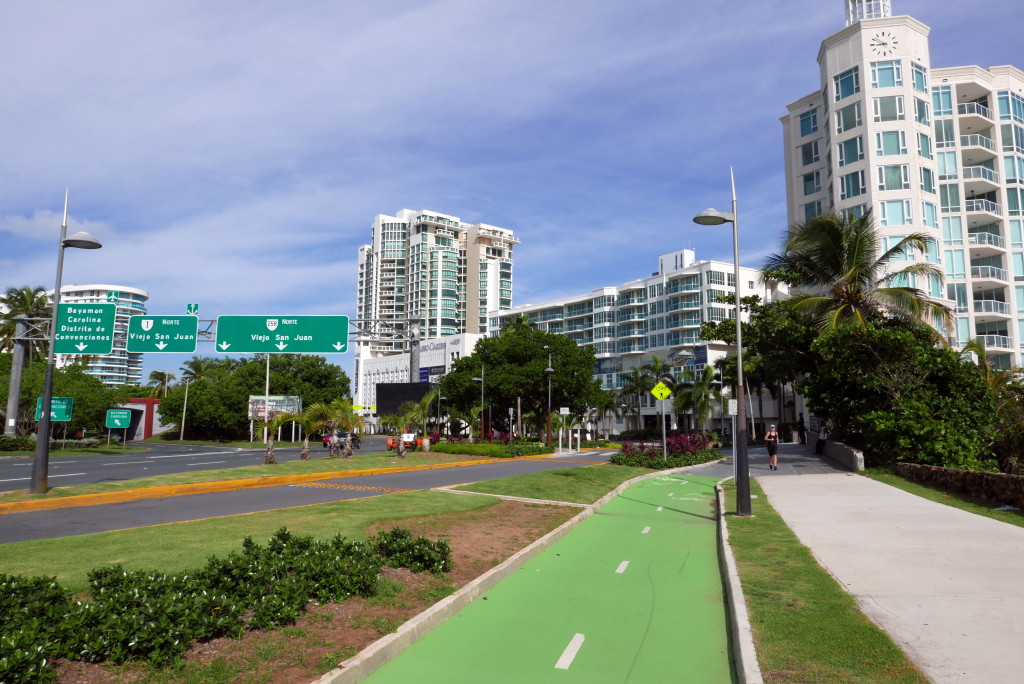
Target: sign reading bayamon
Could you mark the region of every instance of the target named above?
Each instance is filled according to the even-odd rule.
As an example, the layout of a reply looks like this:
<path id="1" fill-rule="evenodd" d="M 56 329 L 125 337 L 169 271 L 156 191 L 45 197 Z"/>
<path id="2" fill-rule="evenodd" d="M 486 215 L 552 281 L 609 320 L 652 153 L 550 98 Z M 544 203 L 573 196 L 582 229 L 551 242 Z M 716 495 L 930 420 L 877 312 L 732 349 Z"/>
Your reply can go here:
<path id="1" fill-rule="evenodd" d="M 114 326 L 116 310 L 116 304 L 109 303 L 95 304 L 62 304 L 58 306 L 57 327 L 55 334 L 54 353 L 69 354 L 110 354 L 113 347 Z"/>
<path id="2" fill-rule="evenodd" d="M 198 319 L 194 316 L 153 316 L 140 315 L 129 318 L 127 342 L 127 352 L 193 353 L 196 349 L 198 333 Z"/>
<path id="3" fill-rule="evenodd" d="M 348 351 L 349 317 L 322 315 L 315 316 L 218 316 L 216 340 L 216 350 L 222 352 L 253 353 L 343 353 Z"/>

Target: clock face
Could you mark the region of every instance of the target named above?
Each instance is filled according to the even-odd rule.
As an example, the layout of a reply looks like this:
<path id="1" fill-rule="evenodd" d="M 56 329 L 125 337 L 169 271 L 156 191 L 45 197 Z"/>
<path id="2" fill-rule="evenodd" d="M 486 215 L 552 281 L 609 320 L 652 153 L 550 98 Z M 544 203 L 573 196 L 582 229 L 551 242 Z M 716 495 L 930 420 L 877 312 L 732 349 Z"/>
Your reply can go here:
<path id="1" fill-rule="evenodd" d="M 893 54 L 896 50 L 898 46 L 898 40 L 892 32 L 888 31 L 881 31 L 870 38 L 869 45 L 873 54 L 879 56 L 888 56 Z"/>

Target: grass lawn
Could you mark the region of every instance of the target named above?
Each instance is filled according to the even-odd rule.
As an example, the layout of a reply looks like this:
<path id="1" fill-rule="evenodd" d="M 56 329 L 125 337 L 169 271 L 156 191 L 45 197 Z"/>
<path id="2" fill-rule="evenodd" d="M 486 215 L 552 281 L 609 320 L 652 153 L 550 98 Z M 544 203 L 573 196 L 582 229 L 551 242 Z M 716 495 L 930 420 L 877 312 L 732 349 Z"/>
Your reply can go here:
<path id="1" fill-rule="evenodd" d="M 108 492 L 171 485 L 289 475 L 342 472 L 395 467 L 434 465 L 472 460 L 490 460 L 485 457 L 409 451 L 405 459 L 400 459 L 392 452 L 359 453 L 351 459 L 335 458 L 312 458 L 306 461 L 291 461 L 268 465 L 262 464 L 262 453 L 254 456 L 255 465 L 224 469 L 186 472 L 115 482 L 55 487 L 45 494 L 33 496 L 26 489 L 0 494 L 0 503 Z"/>
<path id="2" fill-rule="evenodd" d="M 610 465 L 600 465 L 521 475 L 456 487 L 454 489 L 509 496 L 590 504 L 628 479 L 653 472 L 649 469 Z"/>
<path id="3" fill-rule="evenodd" d="M 871 478 L 932 501 L 940 503 L 973 513 L 1018 526 L 1024 527 L 1024 511 L 1016 510 L 996 510 L 1001 505 L 982 499 L 972 498 L 963 493 L 950 490 L 931 484 L 921 484 L 909 481 L 898 475 L 890 468 L 872 468 L 862 473 Z"/>
<path id="4" fill-rule="evenodd" d="M 49 458 L 66 457 L 75 457 L 101 455 L 119 455 L 129 453 L 136 453 L 146 450 L 143 448 L 130 446 L 126 447 L 111 445 L 91 448 L 71 449 L 61 449 L 57 446 L 51 447 L 49 454 Z M 15 458 L 34 458 L 34 451 L 0 451 L 0 458 L 8 457 Z"/>
<path id="5" fill-rule="evenodd" d="M 109 564 L 122 563 L 129 569 L 155 569 L 170 573 L 201 567 L 210 555 L 224 555 L 240 548 L 244 537 L 249 536 L 264 544 L 274 532 L 283 526 L 297 534 L 328 538 L 338 534 L 353 540 L 366 540 L 363 528 L 375 522 L 420 517 L 443 513 L 469 511 L 493 505 L 499 501 L 490 497 L 457 496 L 435 492 L 413 492 L 378 497 L 179 523 L 44 540 L 19 542 L 0 545 L 0 573 L 55 576 L 62 584 L 77 592 L 87 590 L 86 571 Z"/>
<path id="6" fill-rule="evenodd" d="M 727 516 L 730 540 L 736 559 L 749 613 L 761 668 L 766 682 L 781 683 L 850 684 L 865 683 L 924 683 L 928 681 L 885 633 L 860 612 L 854 600 L 815 560 L 768 502 L 762 490 L 751 478 L 753 517 Z M 730 481 L 725 488 L 727 499 L 735 500 L 735 487 Z M 734 510 L 734 504 L 727 504 L 727 510 Z"/>

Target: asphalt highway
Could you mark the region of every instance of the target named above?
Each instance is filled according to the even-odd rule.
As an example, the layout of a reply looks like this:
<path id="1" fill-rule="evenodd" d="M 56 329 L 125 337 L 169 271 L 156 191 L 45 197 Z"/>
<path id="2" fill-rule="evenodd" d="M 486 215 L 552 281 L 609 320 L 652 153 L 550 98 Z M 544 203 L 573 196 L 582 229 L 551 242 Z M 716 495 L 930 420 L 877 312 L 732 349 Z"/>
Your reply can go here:
<path id="1" fill-rule="evenodd" d="M 481 465 L 445 468 L 378 475 L 327 479 L 311 483 L 178 496 L 60 509 L 0 514 L 0 543 L 70 536 L 143 526 L 186 521 L 348 500 L 501 478 L 513 475 L 589 465 L 607 460 L 613 451 L 588 451 L 539 459 L 494 462 Z"/>

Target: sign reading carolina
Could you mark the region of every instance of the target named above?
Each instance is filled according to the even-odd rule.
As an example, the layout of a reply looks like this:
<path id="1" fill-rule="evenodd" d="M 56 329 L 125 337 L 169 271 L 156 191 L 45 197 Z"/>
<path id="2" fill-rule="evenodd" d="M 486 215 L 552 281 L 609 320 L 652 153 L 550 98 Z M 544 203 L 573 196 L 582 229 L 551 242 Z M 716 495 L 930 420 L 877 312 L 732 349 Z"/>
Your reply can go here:
<path id="1" fill-rule="evenodd" d="M 58 308 L 54 352 L 64 354 L 108 354 L 112 352 L 116 309 L 116 304 L 111 303 L 77 304 L 62 304 Z"/>

